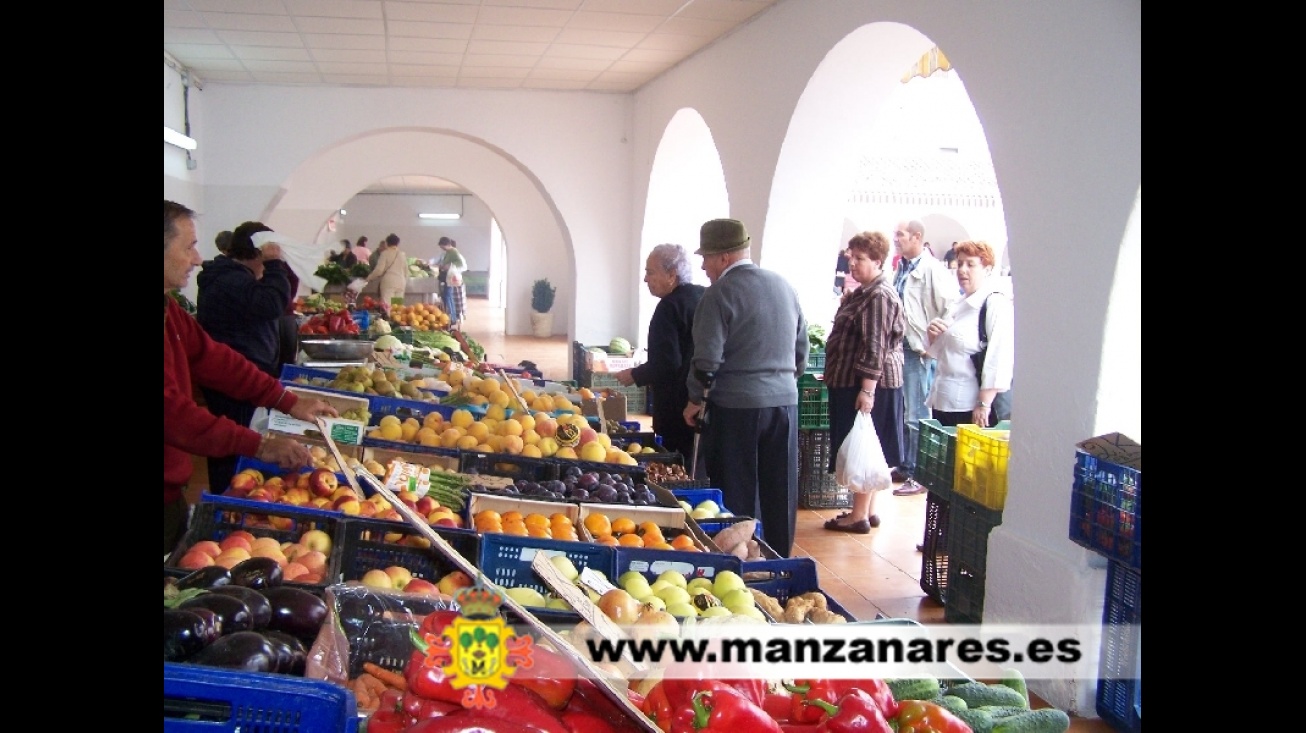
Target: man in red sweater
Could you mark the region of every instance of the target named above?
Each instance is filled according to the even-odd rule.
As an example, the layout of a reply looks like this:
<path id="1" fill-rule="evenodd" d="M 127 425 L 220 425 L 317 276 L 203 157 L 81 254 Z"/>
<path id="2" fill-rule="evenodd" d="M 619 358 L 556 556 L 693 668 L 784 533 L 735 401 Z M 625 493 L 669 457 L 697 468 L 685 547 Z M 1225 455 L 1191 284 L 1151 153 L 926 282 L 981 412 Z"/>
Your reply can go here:
<path id="1" fill-rule="evenodd" d="M 321 399 L 300 400 L 274 379 L 232 349 L 211 339 L 197 323 L 168 293 L 187 284 L 191 271 L 203 261 L 196 247 L 195 211 L 164 199 L 165 290 L 164 335 L 164 552 L 171 553 L 186 531 L 189 513 L 183 491 L 192 474 L 192 455 L 211 456 L 242 455 L 277 464 L 288 470 L 310 465 L 308 448 L 290 437 L 263 437 L 258 432 L 225 418 L 218 417 L 196 403 L 193 395 L 196 384 L 272 409 L 278 409 L 298 419 L 312 422 L 317 417 L 338 417 L 336 409 Z M 213 487 L 218 494 L 226 487 Z"/>

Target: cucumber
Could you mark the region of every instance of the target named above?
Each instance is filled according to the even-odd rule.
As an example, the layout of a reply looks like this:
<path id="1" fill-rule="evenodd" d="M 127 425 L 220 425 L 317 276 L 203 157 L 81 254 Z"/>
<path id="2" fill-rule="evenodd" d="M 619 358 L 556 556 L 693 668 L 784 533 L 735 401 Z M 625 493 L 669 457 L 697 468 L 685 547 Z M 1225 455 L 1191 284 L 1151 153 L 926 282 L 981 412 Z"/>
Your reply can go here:
<path id="1" fill-rule="evenodd" d="M 935 703 L 951 712 L 956 713 L 968 709 L 968 704 L 962 699 L 958 697 L 950 695 L 944 695 L 932 700 Z"/>
<path id="2" fill-rule="evenodd" d="M 988 684 L 980 682 L 972 682 L 950 688 L 947 693 L 961 698 L 972 708 L 988 706 L 1028 706 L 1024 696 L 1010 687 L 998 684 Z"/>
<path id="3" fill-rule="evenodd" d="M 992 716 L 986 711 L 982 709 L 967 709 L 959 712 L 953 711 L 956 716 L 967 724 L 974 733 L 992 733 L 995 726 L 995 722 Z"/>
<path id="4" fill-rule="evenodd" d="M 991 733 L 1064 733 L 1069 730 L 1070 722 L 1069 716 L 1064 712 L 1055 708 L 1044 708 L 1037 710 L 1032 710 L 1005 718 L 998 721 Z"/>
<path id="5" fill-rule="evenodd" d="M 1029 695 L 1025 679 L 1019 670 L 1012 668 L 1006 668 L 1002 670 L 1003 676 L 998 683 L 1015 690 L 1020 693 L 1025 700 L 1026 707 L 1029 703 Z"/>
<path id="6" fill-rule="evenodd" d="M 1007 706 L 996 705 L 992 706 L 984 706 L 971 709 L 981 709 L 988 713 L 991 717 L 997 720 L 1029 712 L 1029 708 L 1020 705 L 1012 706 Z"/>
<path id="7" fill-rule="evenodd" d="M 941 688 L 938 678 L 932 677 L 923 678 L 906 678 L 885 680 L 896 701 L 909 700 L 920 700 L 929 701 L 940 696 Z"/>

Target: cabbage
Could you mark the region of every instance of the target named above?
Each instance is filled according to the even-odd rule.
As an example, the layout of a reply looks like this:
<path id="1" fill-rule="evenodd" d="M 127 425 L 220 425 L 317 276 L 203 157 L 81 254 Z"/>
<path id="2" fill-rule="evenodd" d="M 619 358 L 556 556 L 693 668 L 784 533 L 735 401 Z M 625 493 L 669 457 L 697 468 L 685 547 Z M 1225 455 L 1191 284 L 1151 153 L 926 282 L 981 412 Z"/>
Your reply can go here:
<path id="1" fill-rule="evenodd" d="M 628 354 L 633 351 L 633 347 L 627 339 L 620 337 L 614 337 L 609 344 L 609 351 L 615 353 Z"/>
<path id="2" fill-rule="evenodd" d="M 374 334 L 379 335 L 389 334 L 393 331 L 387 320 L 376 318 L 370 322 L 369 330 Z"/>
<path id="3" fill-rule="evenodd" d="M 387 351 L 397 346 L 402 345 L 402 342 L 394 335 L 388 333 L 378 338 L 375 342 L 374 349 L 381 351 Z"/>

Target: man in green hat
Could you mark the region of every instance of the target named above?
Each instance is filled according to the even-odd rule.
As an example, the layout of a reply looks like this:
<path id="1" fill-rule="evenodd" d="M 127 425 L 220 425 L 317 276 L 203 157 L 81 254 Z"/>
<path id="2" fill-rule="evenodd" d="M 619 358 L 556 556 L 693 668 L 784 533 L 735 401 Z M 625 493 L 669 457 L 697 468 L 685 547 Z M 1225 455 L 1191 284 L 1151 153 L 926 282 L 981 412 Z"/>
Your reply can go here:
<path id="1" fill-rule="evenodd" d="M 688 380 L 689 402 L 682 414 L 692 426 L 707 406 L 707 423 L 702 429 L 702 453 L 709 480 L 722 490 L 724 504 L 735 512 L 761 519 L 765 541 L 782 556 L 790 555 L 795 528 L 798 492 L 798 378 L 805 371 L 809 346 L 806 323 L 795 290 L 781 274 L 760 268 L 750 260 L 750 238 L 742 222 L 732 219 L 713 219 L 700 228 L 702 267 L 712 283 L 701 299 L 693 322 L 694 354 Z"/>

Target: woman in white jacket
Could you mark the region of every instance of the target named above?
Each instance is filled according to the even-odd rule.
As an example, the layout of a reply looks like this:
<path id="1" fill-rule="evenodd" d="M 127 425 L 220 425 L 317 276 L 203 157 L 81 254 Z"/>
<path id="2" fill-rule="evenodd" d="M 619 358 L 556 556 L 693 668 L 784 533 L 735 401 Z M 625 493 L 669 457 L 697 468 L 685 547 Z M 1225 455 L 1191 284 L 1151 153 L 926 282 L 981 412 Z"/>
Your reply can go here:
<path id="1" fill-rule="evenodd" d="M 989 427 L 998 422 L 993 413 L 993 405 L 997 395 L 1010 389 L 1014 365 L 1014 310 L 1007 296 L 993 288 L 990 278 L 995 264 L 994 250 L 985 242 L 967 241 L 956 245 L 957 278 L 964 295 L 939 318 L 933 319 L 927 326 L 928 354 L 938 360 L 937 373 L 926 403 L 931 409 L 932 417 L 945 426 L 968 424 Z M 973 358 L 981 349 L 980 315 L 983 311 L 987 343 L 981 370 L 977 371 Z"/>
<path id="2" fill-rule="evenodd" d="M 408 281 L 408 257 L 399 247 L 400 238 L 392 233 L 386 237 L 379 252 L 376 265 L 366 278 L 367 283 L 379 280 L 379 293 L 381 301 L 388 309 L 393 299 L 398 298 L 402 304 Z"/>

